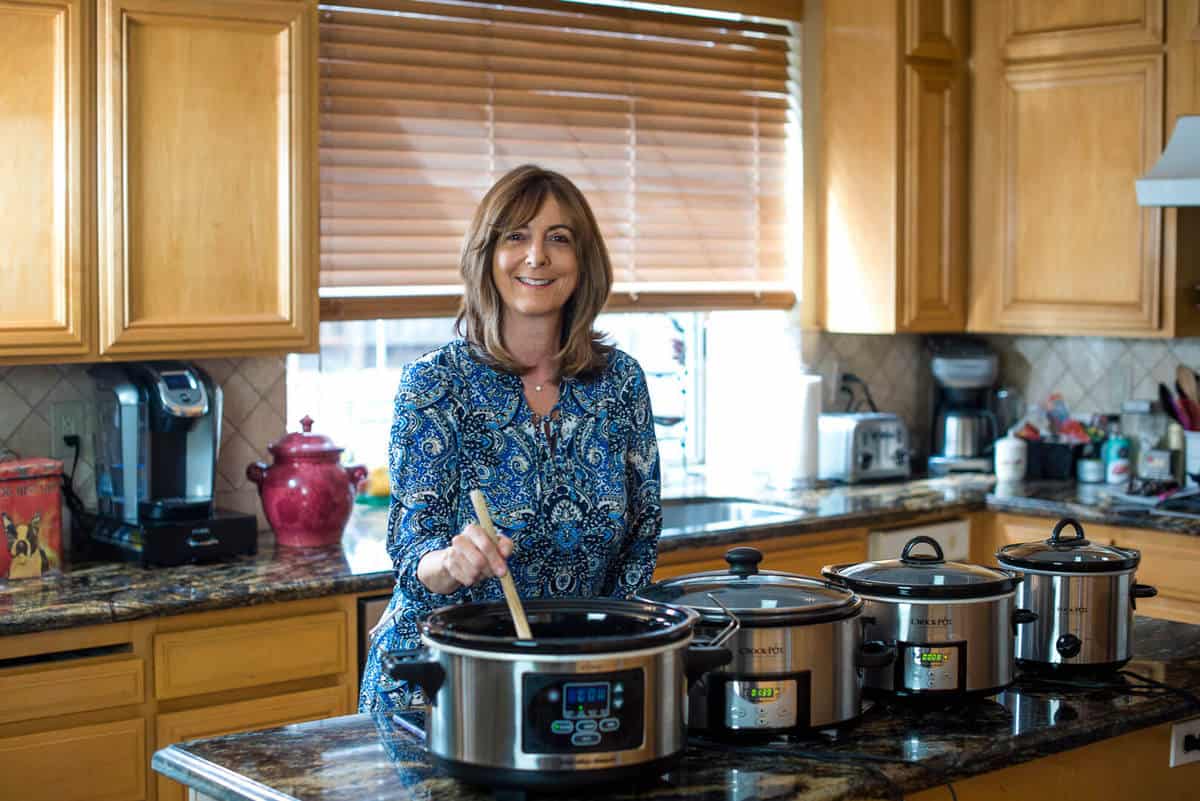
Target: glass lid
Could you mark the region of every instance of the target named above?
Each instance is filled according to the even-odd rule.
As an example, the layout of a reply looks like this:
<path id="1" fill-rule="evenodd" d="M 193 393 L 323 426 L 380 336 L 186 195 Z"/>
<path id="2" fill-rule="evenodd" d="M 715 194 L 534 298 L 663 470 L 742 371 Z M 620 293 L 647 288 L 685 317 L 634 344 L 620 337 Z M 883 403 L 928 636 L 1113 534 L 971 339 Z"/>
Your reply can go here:
<path id="1" fill-rule="evenodd" d="M 600 598 L 565 598 L 561 599 L 531 599 L 523 602 L 533 640 L 519 640 L 506 602 L 477 602 L 442 607 L 432 612 L 422 625 L 422 634 L 436 644 L 457 646 L 482 651 L 559 654 L 621 652 L 651 647 L 688 638 L 696 621 L 696 615 L 684 609 L 640 601 Z"/>
<path id="2" fill-rule="evenodd" d="M 1135 569 L 1140 561 L 1140 552 L 1134 549 L 1128 549 L 1091 542 L 1085 538 L 1083 528 L 1077 520 L 1065 517 L 1055 525 L 1049 538 L 1043 541 L 1035 541 L 1004 546 L 996 554 L 997 559 L 1003 566 L 1021 569 L 1069 573 L 1117 572 Z M 1069 526 L 1073 529 L 1073 536 L 1063 538 L 1062 530 Z"/>
<path id="3" fill-rule="evenodd" d="M 883 560 L 827 566 L 822 571 L 825 576 L 861 594 L 944 599 L 983 597 L 1013 592 L 1021 578 L 1009 570 L 956 561 L 946 561 L 939 542 L 928 536 L 916 536 L 906 543 L 899 559 Z M 915 548 L 927 545 L 934 553 L 914 553 Z"/>
<path id="4" fill-rule="evenodd" d="M 742 626 L 805 624 L 841 619 L 857 614 L 862 602 L 850 591 L 821 580 L 783 572 L 758 570 L 763 557 L 761 552 L 751 547 L 737 547 L 725 553 L 729 569 L 690 574 L 653 584 L 636 594 L 639 599 L 694 609 L 707 622 L 729 622 L 726 609 L 737 617 Z"/>

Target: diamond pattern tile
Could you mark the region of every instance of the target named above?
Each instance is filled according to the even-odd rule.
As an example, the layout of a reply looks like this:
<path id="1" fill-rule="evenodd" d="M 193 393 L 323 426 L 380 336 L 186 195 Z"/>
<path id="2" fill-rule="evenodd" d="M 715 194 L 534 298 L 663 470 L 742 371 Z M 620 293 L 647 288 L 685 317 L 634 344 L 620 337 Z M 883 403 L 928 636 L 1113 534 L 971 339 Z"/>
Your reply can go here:
<path id="1" fill-rule="evenodd" d="M 48 365 L 37 365 L 22 368 L 20 381 L 9 384 L 32 407 L 37 407 L 51 390 L 60 382 L 62 375 L 56 367 Z"/>

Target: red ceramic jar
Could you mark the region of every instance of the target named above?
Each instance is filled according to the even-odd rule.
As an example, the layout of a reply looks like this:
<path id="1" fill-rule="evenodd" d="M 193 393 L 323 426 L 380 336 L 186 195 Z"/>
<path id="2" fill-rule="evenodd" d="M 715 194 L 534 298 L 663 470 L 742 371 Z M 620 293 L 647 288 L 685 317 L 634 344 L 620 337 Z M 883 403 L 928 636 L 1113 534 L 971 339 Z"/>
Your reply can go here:
<path id="1" fill-rule="evenodd" d="M 303 432 L 290 433 L 268 447 L 274 459 L 273 465 L 257 462 L 247 466 L 247 477 L 258 485 L 264 512 L 275 533 L 278 545 L 296 547 L 316 547 L 339 542 L 350 515 L 357 488 L 368 472 L 362 465 L 343 467 L 338 461 L 343 450 L 325 436 L 311 433 L 312 419 L 306 415 L 301 421 Z"/>

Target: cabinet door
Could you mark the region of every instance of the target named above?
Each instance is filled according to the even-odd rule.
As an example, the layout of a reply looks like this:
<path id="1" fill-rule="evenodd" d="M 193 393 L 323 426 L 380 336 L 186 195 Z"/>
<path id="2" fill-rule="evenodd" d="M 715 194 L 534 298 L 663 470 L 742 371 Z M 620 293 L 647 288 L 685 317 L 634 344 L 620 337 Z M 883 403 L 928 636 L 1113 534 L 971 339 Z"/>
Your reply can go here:
<path id="1" fill-rule="evenodd" d="M 1071 334 L 1104 333 L 1152 334 L 1160 331 L 1162 302 L 1161 209 L 1138 207 L 1131 186 L 1157 159 L 1162 147 L 1163 55 L 1156 54 L 1045 64 L 1002 67 L 997 58 L 981 55 L 976 87 L 971 323 L 974 330 Z"/>
<path id="2" fill-rule="evenodd" d="M 1110 542 L 1121 547 L 1134 548 L 1141 552 L 1141 559 L 1136 575 L 1139 582 L 1156 586 L 1158 597 L 1137 601 L 1137 610 L 1139 614 L 1200 625 L 1200 587 L 1196 581 L 1200 571 L 1200 544 L 1193 536 L 1160 532 L 1124 529 L 1115 530 Z"/>
<path id="3" fill-rule="evenodd" d="M 99 25 L 100 235 L 100 353 L 115 357 L 302 348 L 314 341 L 316 294 L 315 6 L 305 2 L 206 0 L 102 0 Z"/>
<path id="4" fill-rule="evenodd" d="M 0 738 L 0 798 L 24 801 L 140 801 L 146 794 L 145 722 L 140 718 Z"/>
<path id="5" fill-rule="evenodd" d="M 1054 0 L 1008 0 L 1005 30 L 1007 35 L 1005 54 L 1009 59 L 1040 58 L 1157 46 L 1163 42 L 1163 0 Z"/>
<path id="6" fill-rule="evenodd" d="M 90 261 L 86 253 L 84 183 L 90 162 L 84 142 L 82 69 L 85 4 L 77 0 L 29 0 L 21 2 L 0 2 L 0 121 L 0 223 L 0 361 L 86 354 L 92 344 L 89 332 L 90 274 L 84 272 Z"/>
<path id="7" fill-rule="evenodd" d="M 187 740 L 225 735 L 332 717 L 347 714 L 345 688 L 338 686 L 294 693 L 173 713 L 158 715 L 156 745 L 158 749 Z M 157 801 L 183 801 L 187 796 L 185 786 L 159 775 Z"/>
<path id="8" fill-rule="evenodd" d="M 905 75 L 904 240 L 897 300 L 900 329 L 909 331 L 962 331 L 965 325 L 965 286 L 966 74 L 957 63 L 913 62 L 905 66 Z"/>

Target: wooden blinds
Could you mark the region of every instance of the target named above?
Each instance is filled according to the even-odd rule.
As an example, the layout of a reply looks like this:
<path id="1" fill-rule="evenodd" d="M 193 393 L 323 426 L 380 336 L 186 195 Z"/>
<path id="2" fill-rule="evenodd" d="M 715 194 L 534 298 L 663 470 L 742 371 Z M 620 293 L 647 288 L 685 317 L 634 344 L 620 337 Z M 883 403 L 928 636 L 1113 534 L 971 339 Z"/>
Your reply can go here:
<path id="1" fill-rule="evenodd" d="M 787 268 L 788 200 L 799 206 L 798 104 L 793 91 L 796 30 L 787 23 L 733 22 L 711 18 L 552 2 L 515 5 L 434 0 L 365 0 L 360 4 L 321 7 L 320 41 L 321 282 L 323 295 L 435 295 L 459 284 L 458 249 L 475 206 L 492 182 L 512 167 L 529 162 L 562 172 L 580 186 L 594 208 L 609 247 L 619 288 L 650 296 L 657 292 L 750 292 L 781 288 Z"/>

